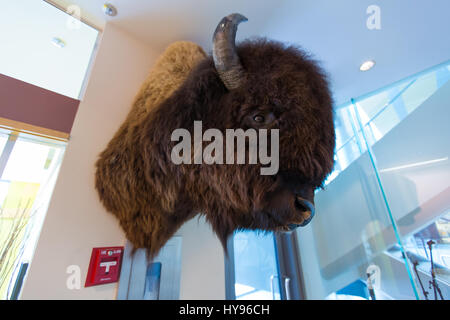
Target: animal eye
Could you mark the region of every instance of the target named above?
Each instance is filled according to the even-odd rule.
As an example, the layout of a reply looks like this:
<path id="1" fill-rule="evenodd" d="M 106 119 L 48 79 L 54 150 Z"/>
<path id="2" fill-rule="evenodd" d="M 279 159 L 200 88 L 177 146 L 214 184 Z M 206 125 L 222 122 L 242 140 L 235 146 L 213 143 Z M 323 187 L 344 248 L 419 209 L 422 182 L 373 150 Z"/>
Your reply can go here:
<path id="1" fill-rule="evenodd" d="M 258 123 L 263 123 L 265 120 L 264 116 L 260 115 L 255 115 L 253 118 L 254 121 Z"/>

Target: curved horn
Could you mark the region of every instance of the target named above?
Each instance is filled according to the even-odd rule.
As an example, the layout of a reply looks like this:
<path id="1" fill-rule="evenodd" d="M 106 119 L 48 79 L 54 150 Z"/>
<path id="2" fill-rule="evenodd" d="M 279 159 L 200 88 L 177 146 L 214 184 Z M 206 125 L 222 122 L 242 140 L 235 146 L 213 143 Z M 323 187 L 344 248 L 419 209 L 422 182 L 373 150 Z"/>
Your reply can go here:
<path id="1" fill-rule="evenodd" d="M 229 90 L 238 88 L 242 82 L 245 76 L 245 72 L 242 66 L 239 58 L 236 52 L 235 43 L 236 32 L 239 23 L 249 20 L 244 16 L 235 12 L 223 18 L 218 25 L 214 33 L 213 40 L 213 57 L 216 70 L 217 70 L 222 81 Z"/>

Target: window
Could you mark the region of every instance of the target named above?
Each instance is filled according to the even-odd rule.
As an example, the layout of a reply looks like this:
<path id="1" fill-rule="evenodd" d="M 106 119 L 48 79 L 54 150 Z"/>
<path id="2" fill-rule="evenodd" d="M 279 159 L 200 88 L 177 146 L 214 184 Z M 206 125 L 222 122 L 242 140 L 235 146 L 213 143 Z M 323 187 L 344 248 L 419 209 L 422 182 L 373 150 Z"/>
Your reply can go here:
<path id="1" fill-rule="evenodd" d="M 17 276 L 22 265 L 27 264 L 31 259 L 49 202 L 67 143 L 1 129 L 0 130 L 0 299 L 10 298 L 12 293 Z"/>
<path id="2" fill-rule="evenodd" d="M 238 300 L 280 300 L 279 274 L 277 260 L 275 241 L 273 233 L 260 233 L 249 231 L 244 232 L 238 232 L 234 235 L 233 240 L 234 259 L 235 297 Z"/>

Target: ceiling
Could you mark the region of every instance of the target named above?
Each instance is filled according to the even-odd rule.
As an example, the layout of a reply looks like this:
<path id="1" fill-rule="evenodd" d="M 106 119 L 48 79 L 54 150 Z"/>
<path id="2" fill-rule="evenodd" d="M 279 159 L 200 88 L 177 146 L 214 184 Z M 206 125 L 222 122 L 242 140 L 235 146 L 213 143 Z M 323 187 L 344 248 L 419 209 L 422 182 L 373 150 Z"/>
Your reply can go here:
<path id="1" fill-rule="evenodd" d="M 101 29 L 108 23 L 119 26 L 162 52 L 167 45 L 176 40 L 192 40 L 203 46 L 207 51 L 211 51 L 211 37 L 216 25 L 221 18 L 229 13 L 238 12 L 248 17 L 249 21 L 240 25 L 237 38 L 238 41 L 253 36 L 261 36 L 300 45 L 320 61 L 324 69 L 328 72 L 336 105 L 340 105 L 350 100 L 399 80 L 450 59 L 450 43 L 448 34 L 450 30 L 450 0 L 438 0 L 429 1 L 417 0 L 233 0 L 222 1 L 200 0 L 109 0 L 118 10 L 118 16 L 111 18 L 105 16 L 102 11 L 103 0 L 54 0 L 55 3 L 65 8 L 71 3 L 79 5 L 82 10 L 82 18 Z M 366 13 L 368 7 L 375 4 L 380 8 L 381 30 L 368 30 L 366 22 L 370 15 Z M 375 59 L 376 67 L 367 72 L 358 71 L 360 64 L 367 59 Z"/>

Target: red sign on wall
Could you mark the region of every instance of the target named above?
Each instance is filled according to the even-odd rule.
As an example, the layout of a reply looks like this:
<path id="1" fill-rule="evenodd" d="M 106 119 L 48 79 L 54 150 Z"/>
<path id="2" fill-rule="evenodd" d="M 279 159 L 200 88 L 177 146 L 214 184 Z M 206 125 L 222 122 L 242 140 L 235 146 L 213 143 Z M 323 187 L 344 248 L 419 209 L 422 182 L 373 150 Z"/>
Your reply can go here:
<path id="1" fill-rule="evenodd" d="M 85 284 L 85 288 L 86 287 L 109 283 L 117 282 L 119 278 L 120 274 L 121 265 L 124 249 L 124 247 L 102 247 L 100 248 L 93 248 L 90 261 L 88 272 Z"/>

